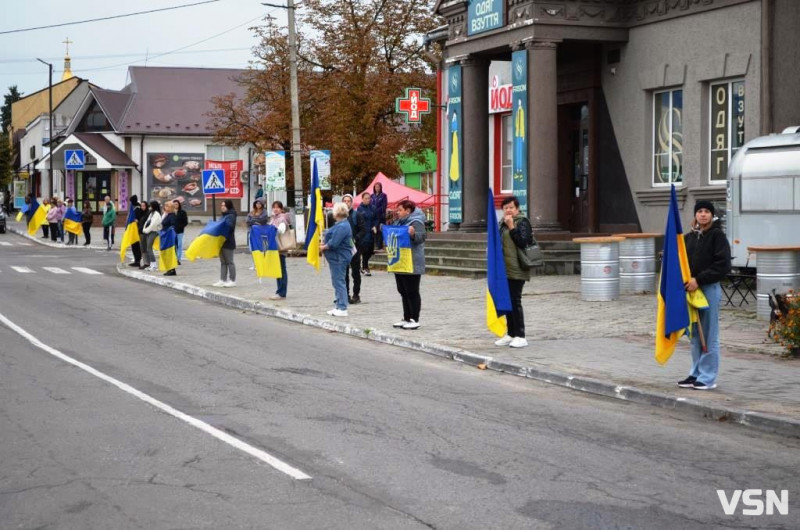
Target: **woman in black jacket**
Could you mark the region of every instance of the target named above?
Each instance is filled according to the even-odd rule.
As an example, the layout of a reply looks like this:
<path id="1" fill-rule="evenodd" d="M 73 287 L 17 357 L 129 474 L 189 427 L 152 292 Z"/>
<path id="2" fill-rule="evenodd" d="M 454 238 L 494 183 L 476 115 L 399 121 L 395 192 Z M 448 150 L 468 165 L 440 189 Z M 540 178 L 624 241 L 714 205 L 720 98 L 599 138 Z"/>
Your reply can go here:
<path id="1" fill-rule="evenodd" d="M 694 208 L 695 216 L 691 231 L 683 236 L 685 243 L 692 277 L 685 287 L 690 292 L 701 289 L 708 302 L 708 310 L 699 310 L 699 324 L 702 328 L 708 351 L 703 353 L 698 332 L 693 330 L 691 342 L 692 366 L 689 377 L 677 383 L 679 387 L 706 390 L 715 388 L 718 374 L 720 354 L 719 341 L 719 314 L 722 291 L 720 281 L 729 273 L 731 266 L 730 246 L 718 220 L 714 217 L 715 209 L 711 201 L 701 200 L 696 203 Z"/>
<path id="2" fill-rule="evenodd" d="M 177 243 L 176 253 L 178 266 L 181 264 L 183 249 L 183 243 L 184 231 L 188 223 L 188 214 L 182 207 L 182 203 L 178 200 L 173 200 L 174 208 L 174 212 L 176 217 L 175 228 Z"/>
<path id="3" fill-rule="evenodd" d="M 212 285 L 218 287 L 232 287 L 236 286 L 236 271 L 234 263 L 234 251 L 236 247 L 235 237 L 236 217 L 237 215 L 233 205 L 233 201 L 227 199 L 223 201 L 221 206 L 222 218 L 229 231 L 224 242 L 219 255 L 220 263 L 221 267 L 220 272 L 220 280 Z"/>

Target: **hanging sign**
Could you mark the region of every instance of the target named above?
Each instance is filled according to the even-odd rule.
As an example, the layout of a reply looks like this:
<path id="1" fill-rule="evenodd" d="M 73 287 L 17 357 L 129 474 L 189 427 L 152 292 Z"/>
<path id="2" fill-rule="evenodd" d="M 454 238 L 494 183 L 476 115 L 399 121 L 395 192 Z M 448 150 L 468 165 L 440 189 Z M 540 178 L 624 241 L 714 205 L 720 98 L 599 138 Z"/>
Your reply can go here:
<path id="1" fill-rule="evenodd" d="M 421 89 L 417 88 L 405 88 L 405 98 L 396 98 L 396 112 L 403 114 L 407 123 L 417 123 L 421 122 L 422 114 L 426 114 L 430 112 L 431 108 L 431 99 L 421 97 Z"/>
<path id="2" fill-rule="evenodd" d="M 460 65 L 452 65 L 448 71 L 448 111 L 447 115 L 448 125 L 449 171 L 448 217 L 450 223 L 462 223 L 462 192 L 463 188 L 462 171 L 462 154 L 461 143 L 463 136 L 461 129 L 462 123 L 461 95 L 462 91 L 462 73 Z"/>
<path id="3" fill-rule="evenodd" d="M 267 151 L 265 154 L 265 164 L 266 176 L 265 185 L 266 191 L 284 191 L 286 188 L 286 160 L 285 151 Z"/>

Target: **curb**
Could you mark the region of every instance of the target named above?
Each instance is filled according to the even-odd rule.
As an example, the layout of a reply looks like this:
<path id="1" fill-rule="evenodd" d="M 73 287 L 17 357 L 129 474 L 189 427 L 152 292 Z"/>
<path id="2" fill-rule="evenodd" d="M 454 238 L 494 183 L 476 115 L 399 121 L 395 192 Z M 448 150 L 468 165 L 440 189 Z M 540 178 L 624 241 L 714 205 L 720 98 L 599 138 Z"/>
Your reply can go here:
<path id="1" fill-rule="evenodd" d="M 93 245 L 85 246 L 81 244 L 75 245 L 67 245 L 63 243 L 55 243 L 50 239 L 46 239 L 29 235 L 27 230 L 21 230 L 18 228 L 13 226 L 7 225 L 7 230 L 10 232 L 25 238 L 40 245 L 61 249 L 70 248 L 89 250 L 105 250 L 106 246 L 97 246 Z M 119 249 L 110 249 L 118 253 Z"/>
<path id="2" fill-rule="evenodd" d="M 458 348 L 414 340 L 370 328 L 360 328 L 346 323 L 334 322 L 234 296 L 216 292 L 163 277 L 152 276 L 137 270 L 130 270 L 122 265 L 117 265 L 117 271 L 123 276 L 183 292 L 224 306 L 348 335 L 359 338 L 400 347 L 433 355 L 480 368 L 522 377 L 579 391 L 602 396 L 676 411 L 721 422 L 729 422 L 758 430 L 800 439 L 800 422 L 763 413 L 706 403 L 688 398 L 674 396 L 631 386 L 621 386 L 606 381 L 520 365 L 504 361 Z"/>

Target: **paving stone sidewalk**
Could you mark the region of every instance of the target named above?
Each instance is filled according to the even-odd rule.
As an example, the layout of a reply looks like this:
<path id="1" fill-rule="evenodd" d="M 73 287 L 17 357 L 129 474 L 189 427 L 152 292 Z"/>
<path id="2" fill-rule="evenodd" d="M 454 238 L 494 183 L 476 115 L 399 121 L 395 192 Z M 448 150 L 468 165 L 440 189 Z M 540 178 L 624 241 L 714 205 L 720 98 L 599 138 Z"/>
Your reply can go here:
<path id="1" fill-rule="evenodd" d="M 245 250 L 236 254 L 237 287 L 219 289 L 211 286 L 219 278 L 218 260 L 183 262 L 174 278 L 120 266 L 121 273 L 137 279 L 181 289 L 219 302 L 231 298 L 282 317 L 348 332 L 356 328 L 362 335 L 379 334 L 394 343 L 440 354 L 435 346 L 449 347 L 449 352 L 463 352 L 476 365 L 484 355 L 493 361 L 490 367 L 616 397 L 672 408 L 687 408 L 702 415 L 754 425 L 767 418 L 767 430 L 778 429 L 800 437 L 800 360 L 781 357 L 782 348 L 766 339 L 767 323 L 756 320 L 754 308 L 725 308 L 721 314 L 722 357 L 718 390 L 704 392 L 677 388 L 675 382 L 685 377 L 689 367 L 688 341 L 683 338 L 672 359 L 662 368 L 653 359 L 655 300 L 654 295 L 632 295 L 613 302 L 581 302 L 579 276 L 538 276 L 526 285 L 522 296 L 529 347 L 520 349 L 493 346 L 495 338 L 485 327 L 485 280 L 425 275 L 421 283 L 422 306 L 420 330 L 410 331 L 392 329 L 392 323 L 402 318 L 402 307 L 392 274 L 374 270 L 371 277 L 362 277 L 361 304 L 349 306 L 349 317 L 339 319 L 326 315 L 334 297 L 327 265 L 317 272 L 302 258 L 288 258 L 289 291 L 286 300 L 272 301 L 276 281 L 267 278 L 260 282 L 249 268 L 253 263 Z M 201 228 L 192 226 L 187 229 L 185 247 Z M 237 228 L 237 242 L 244 243 L 244 227 Z"/>

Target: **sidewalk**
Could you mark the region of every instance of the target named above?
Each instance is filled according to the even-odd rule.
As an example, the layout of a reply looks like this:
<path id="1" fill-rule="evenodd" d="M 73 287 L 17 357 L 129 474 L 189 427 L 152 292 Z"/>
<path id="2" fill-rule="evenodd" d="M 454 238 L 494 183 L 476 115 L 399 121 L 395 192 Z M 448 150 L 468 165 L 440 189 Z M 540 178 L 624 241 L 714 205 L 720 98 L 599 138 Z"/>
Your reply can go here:
<path id="1" fill-rule="evenodd" d="M 120 265 L 118 269 L 123 276 L 180 290 L 218 303 L 453 359 L 463 362 L 615 398 L 648 404 L 800 437 L 800 361 L 781 358 L 782 348 L 766 339 L 767 323 L 755 320 L 755 311 L 725 308 L 721 314 L 722 356 L 718 389 L 705 392 L 679 388 L 674 384 L 685 377 L 689 367 L 688 341 L 683 338 L 672 359 L 662 368 L 653 359 L 655 300 L 653 295 L 624 296 L 615 302 L 581 302 L 579 276 L 536 276 L 522 292 L 529 347 L 520 349 L 493 346 L 495 338 L 485 327 L 485 280 L 425 275 L 421 284 L 422 303 L 421 328 L 414 331 L 394 330 L 390 324 L 402 318 L 402 307 L 392 274 L 374 270 L 372 277 L 362 277 L 361 304 L 350 306 L 348 318 L 336 318 L 326 315 L 334 297 L 327 266 L 318 273 L 302 258 L 287 259 L 289 286 L 287 300 L 269 301 L 275 289 L 275 280 L 265 278 L 261 284 L 250 269 L 251 260 L 247 251 L 236 253 L 237 287 L 225 289 L 212 287 L 219 274 L 218 260 L 184 262 L 173 278 Z M 199 230 L 198 226 L 187 230 L 185 247 Z M 237 242 L 244 243 L 244 227 L 237 229 Z"/>

